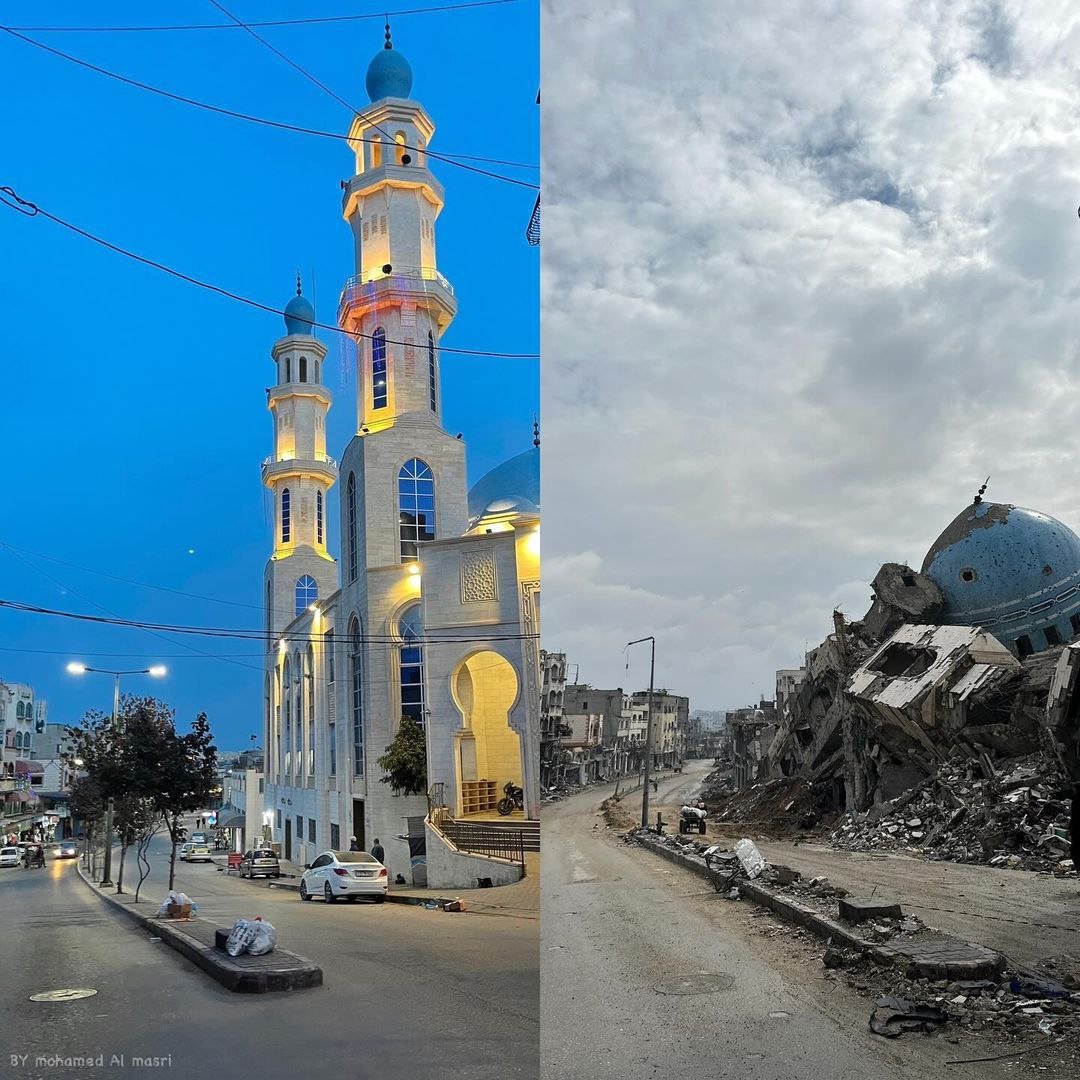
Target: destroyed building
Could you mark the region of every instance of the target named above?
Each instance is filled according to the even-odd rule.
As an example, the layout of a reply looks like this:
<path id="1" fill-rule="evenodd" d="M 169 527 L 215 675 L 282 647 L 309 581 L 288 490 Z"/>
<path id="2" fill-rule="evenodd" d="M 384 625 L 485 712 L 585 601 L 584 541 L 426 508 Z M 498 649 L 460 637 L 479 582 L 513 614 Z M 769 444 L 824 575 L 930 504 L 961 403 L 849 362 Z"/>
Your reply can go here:
<path id="1" fill-rule="evenodd" d="M 996 762 L 1039 752 L 1054 756 L 1073 778 L 1080 778 L 1080 640 L 1080 608 L 1080 537 L 1055 518 L 1013 505 L 984 502 L 980 494 L 948 526 L 929 549 L 919 571 L 897 563 L 884 564 L 873 580 L 871 605 L 861 620 L 851 621 L 834 611 L 834 632 L 809 653 L 797 680 L 784 671 L 784 700 L 762 773 L 735 777 L 743 784 L 759 779 L 802 778 L 810 785 L 819 810 L 862 810 L 889 802 L 923 782 L 949 760 L 968 759 L 980 776 L 993 776 Z"/>

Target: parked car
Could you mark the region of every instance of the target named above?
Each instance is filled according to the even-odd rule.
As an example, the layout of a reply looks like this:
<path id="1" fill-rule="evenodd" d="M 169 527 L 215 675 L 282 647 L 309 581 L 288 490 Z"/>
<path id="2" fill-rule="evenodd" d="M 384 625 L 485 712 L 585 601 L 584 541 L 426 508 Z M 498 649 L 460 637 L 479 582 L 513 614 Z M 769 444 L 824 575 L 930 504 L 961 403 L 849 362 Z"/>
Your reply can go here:
<path id="1" fill-rule="evenodd" d="M 78 846 L 76 841 L 71 839 L 59 841 L 54 847 L 52 851 L 53 857 L 58 858 L 78 858 Z"/>
<path id="2" fill-rule="evenodd" d="M 179 860 L 186 861 L 188 853 L 193 846 L 193 842 L 185 842 L 180 845 L 177 853 Z"/>
<path id="3" fill-rule="evenodd" d="M 321 854 L 311 863 L 306 866 L 300 882 L 300 897 L 304 902 L 321 893 L 327 903 L 334 903 L 340 897 L 347 897 L 351 903 L 362 896 L 369 896 L 378 903 L 384 902 L 388 889 L 388 871 L 375 857 L 366 852 L 327 851 Z"/>
<path id="4" fill-rule="evenodd" d="M 209 838 L 207 833 L 203 831 L 196 831 L 191 833 L 188 839 L 190 843 L 209 844 Z"/>
<path id="5" fill-rule="evenodd" d="M 0 849 L 0 867 L 16 867 L 20 865 L 22 854 L 18 846 L 5 846 Z"/>
<path id="6" fill-rule="evenodd" d="M 239 872 L 241 877 L 253 878 L 257 876 L 263 876 L 279 878 L 281 873 L 278 859 L 272 848 L 256 848 L 245 853 L 240 863 Z"/>
<path id="7" fill-rule="evenodd" d="M 212 862 L 212 849 L 207 843 L 191 842 L 186 855 L 186 861 L 191 862 Z"/>

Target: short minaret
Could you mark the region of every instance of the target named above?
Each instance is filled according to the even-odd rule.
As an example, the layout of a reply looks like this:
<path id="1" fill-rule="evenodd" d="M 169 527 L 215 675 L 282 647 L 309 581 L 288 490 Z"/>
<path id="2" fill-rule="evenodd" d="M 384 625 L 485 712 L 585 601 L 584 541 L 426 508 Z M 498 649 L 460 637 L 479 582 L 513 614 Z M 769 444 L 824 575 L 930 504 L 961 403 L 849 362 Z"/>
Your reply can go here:
<path id="1" fill-rule="evenodd" d="M 344 185 L 343 212 L 354 237 L 355 276 L 346 283 L 339 306 L 338 325 L 355 336 L 359 347 L 357 431 L 377 431 L 410 414 L 441 420 L 441 401 L 437 352 L 439 340 L 458 310 L 451 285 L 436 267 L 435 222 L 444 205 L 443 187 L 429 170 L 427 150 L 435 128 L 423 106 L 410 99 L 413 73 L 406 59 L 393 48 L 387 23 L 385 45 L 369 66 L 365 85 L 373 105 L 353 118 L 348 141 L 354 152 L 356 174 Z"/>
<path id="2" fill-rule="evenodd" d="M 302 293 L 299 275 L 296 295 L 285 308 L 286 335 L 273 344 L 271 354 L 276 369 L 276 384 L 267 390 L 268 406 L 274 421 L 274 452 L 262 464 L 262 480 L 273 496 L 273 551 L 265 571 L 266 630 L 269 642 L 298 614 L 322 597 L 330 596 L 338 587 L 337 564 L 328 551 L 328 492 L 338 477 L 337 463 L 326 453 L 326 419 L 333 397 L 321 379 L 327 348 L 313 336 L 314 310 Z"/>

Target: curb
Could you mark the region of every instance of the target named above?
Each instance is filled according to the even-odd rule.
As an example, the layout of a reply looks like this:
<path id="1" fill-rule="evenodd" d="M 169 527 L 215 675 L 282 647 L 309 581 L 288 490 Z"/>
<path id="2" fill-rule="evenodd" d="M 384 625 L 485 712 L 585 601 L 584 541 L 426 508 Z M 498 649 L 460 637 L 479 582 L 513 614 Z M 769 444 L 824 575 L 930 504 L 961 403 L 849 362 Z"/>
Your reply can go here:
<path id="1" fill-rule="evenodd" d="M 120 911 L 143 929 L 150 931 L 171 949 L 178 952 L 231 992 L 260 994 L 269 992 L 303 989 L 323 985 L 323 970 L 308 959 L 280 948 L 268 955 L 285 961 L 285 966 L 252 968 L 201 942 L 165 921 L 144 915 L 106 893 L 86 876 L 80 864 L 76 870 L 84 883 L 114 909 Z M 215 927 L 215 935 L 221 931 Z"/>
<path id="2" fill-rule="evenodd" d="M 906 970 L 911 975 L 934 978 L 971 979 L 1000 977 L 1005 965 L 1004 957 L 992 950 L 980 949 L 985 955 L 982 960 L 950 960 L 924 961 L 906 955 L 896 948 L 871 942 L 849 928 L 811 908 L 774 892 L 760 883 L 742 880 L 734 883 L 740 895 L 771 911 L 781 920 L 801 927 L 818 937 L 866 955 L 881 966 L 895 966 Z M 640 837 L 636 840 L 649 851 L 707 880 L 709 876 L 703 858 L 667 847 L 651 837 Z"/>

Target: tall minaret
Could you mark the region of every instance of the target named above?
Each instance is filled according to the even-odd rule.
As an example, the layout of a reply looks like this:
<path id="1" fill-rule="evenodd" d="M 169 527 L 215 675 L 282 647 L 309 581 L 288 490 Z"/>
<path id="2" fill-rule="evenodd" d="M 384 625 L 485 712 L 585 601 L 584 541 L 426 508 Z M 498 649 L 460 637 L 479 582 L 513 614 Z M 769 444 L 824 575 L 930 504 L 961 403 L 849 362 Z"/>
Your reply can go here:
<path id="1" fill-rule="evenodd" d="M 440 337 L 458 309 L 451 285 L 436 267 L 435 222 L 444 205 L 443 187 L 429 171 L 427 149 L 435 128 L 423 106 L 409 99 L 413 76 L 407 60 L 393 48 L 387 23 L 384 47 L 370 63 L 365 86 L 373 104 L 353 119 L 348 140 L 355 154 L 356 175 L 344 185 L 343 213 L 353 232 L 356 273 L 342 292 L 338 325 L 357 336 L 360 356 L 357 430 L 379 431 L 407 413 L 426 414 L 437 422 L 441 417 L 437 348 Z"/>
<path id="2" fill-rule="evenodd" d="M 286 334 L 273 345 L 271 355 L 276 367 L 276 384 L 267 390 L 268 407 L 274 420 L 274 452 L 262 465 L 262 481 L 272 493 L 275 510 L 272 554 L 266 565 L 264 586 L 268 643 L 299 613 L 318 599 L 330 596 L 338 587 L 337 565 L 327 549 L 329 512 L 328 493 L 337 478 L 337 463 L 326 453 L 326 419 L 333 397 L 320 379 L 327 348 L 313 336 L 314 310 L 302 293 L 298 275 L 297 294 L 284 309 Z"/>

